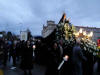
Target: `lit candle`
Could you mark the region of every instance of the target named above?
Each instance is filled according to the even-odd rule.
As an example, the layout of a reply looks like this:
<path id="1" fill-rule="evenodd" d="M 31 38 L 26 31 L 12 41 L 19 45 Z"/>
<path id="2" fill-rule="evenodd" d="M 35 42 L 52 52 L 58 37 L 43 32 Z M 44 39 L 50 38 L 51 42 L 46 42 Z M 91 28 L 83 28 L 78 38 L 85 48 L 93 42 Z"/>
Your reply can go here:
<path id="1" fill-rule="evenodd" d="M 58 70 L 60 70 L 60 69 L 64 63 L 64 62 L 68 60 L 69 56 L 67 55 L 66 54 L 64 58 L 63 56 L 63 59 L 59 66 L 58 65 Z"/>
<path id="2" fill-rule="evenodd" d="M 86 35 L 86 31 L 85 32 L 84 30 L 83 35 Z"/>
<path id="3" fill-rule="evenodd" d="M 82 33 L 83 31 L 82 27 L 81 29 L 80 27 L 79 33 Z"/>
<path id="4" fill-rule="evenodd" d="M 92 37 L 93 36 L 93 32 L 90 32 L 90 36 Z"/>

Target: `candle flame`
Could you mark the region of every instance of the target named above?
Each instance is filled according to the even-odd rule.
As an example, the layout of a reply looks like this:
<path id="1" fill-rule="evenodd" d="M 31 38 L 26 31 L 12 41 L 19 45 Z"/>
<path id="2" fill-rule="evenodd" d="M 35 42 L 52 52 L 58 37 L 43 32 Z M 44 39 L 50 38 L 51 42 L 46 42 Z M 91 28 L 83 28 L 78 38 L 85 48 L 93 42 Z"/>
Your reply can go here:
<path id="1" fill-rule="evenodd" d="M 85 32 L 84 30 L 83 35 L 86 35 L 86 31 Z"/>
<path id="2" fill-rule="evenodd" d="M 93 36 L 93 32 L 90 32 L 90 36 L 92 37 Z"/>
<path id="3" fill-rule="evenodd" d="M 34 44 L 33 46 L 34 50 L 36 47 Z"/>
<path id="4" fill-rule="evenodd" d="M 77 37 L 79 36 L 79 32 L 77 32 L 73 34 Z"/>
<path id="5" fill-rule="evenodd" d="M 79 33 L 82 33 L 83 31 L 82 27 L 81 29 L 80 27 Z"/>
<path id="6" fill-rule="evenodd" d="M 93 32 L 90 32 L 88 35 L 88 37 L 92 37 L 93 36 Z"/>

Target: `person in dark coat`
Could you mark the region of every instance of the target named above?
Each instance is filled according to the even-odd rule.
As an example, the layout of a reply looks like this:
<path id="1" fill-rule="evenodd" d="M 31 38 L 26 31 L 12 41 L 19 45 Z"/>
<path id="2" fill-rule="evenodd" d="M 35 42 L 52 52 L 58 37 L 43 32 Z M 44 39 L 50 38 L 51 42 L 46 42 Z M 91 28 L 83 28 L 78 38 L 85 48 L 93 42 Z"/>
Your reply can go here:
<path id="1" fill-rule="evenodd" d="M 29 71 L 29 75 L 33 75 L 32 74 L 31 70 L 33 69 L 33 49 L 29 41 L 28 41 L 24 44 L 23 44 L 22 48 L 23 50 L 21 60 L 21 68 L 24 72 L 24 75 L 27 75 L 27 69 Z"/>
<path id="2" fill-rule="evenodd" d="M 6 66 L 7 65 L 8 55 L 8 50 L 9 48 L 7 40 L 6 39 L 4 46 L 4 58 L 3 65 Z"/>
<path id="3" fill-rule="evenodd" d="M 41 41 L 42 40 L 38 40 L 37 42 L 36 40 L 36 45 L 35 56 L 36 54 L 35 61 L 39 64 L 41 64 L 42 58 L 41 60 L 42 52 L 42 47 L 43 49 L 42 45 L 43 45 Z"/>
<path id="4" fill-rule="evenodd" d="M 13 48 L 12 55 L 13 62 L 13 66 L 16 66 L 16 44 L 13 44 Z"/>
<path id="5" fill-rule="evenodd" d="M 13 41 L 12 44 L 8 47 L 10 47 L 9 50 L 9 62 L 11 58 L 12 57 L 13 62 L 13 66 L 16 66 L 16 45 Z"/>
<path id="6" fill-rule="evenodd" d="M 21 51 L 20 53 L 21 49 L 21 44 L 19 40 L 16 45 L 16 57 L 18 62 L 20 59 Z"/>
<path id="7" fill-rule="evenodd" d="M 47 69 L 45 75 L 58 75 L 58 70 L 57 69 L 59 65 L 60 61 L 60 53 L 57 42 L 53 42 L 51 46 L 52 47 L 48 49 L 48 62 Z"/>
<path id="8" fill-rule="evenodd" d="M 65 61 L 61 69 L 60 70 L 60 75 L 72 75 L 73 64 L 72 63 L 72 50 L 73 52 L 72 48 L 73 50 L 73 45 L 71 43 L 67 45 L 64 45 L 63 50 L 63 57 L 67 55 L 68 57 L 69 55 L 69 57 L 68 61 Z"/>
<path id="9" fill-rule="evenodd" d="M 82 50 L 80 47 L 80 41 L 78 40 L 76 40 L 76 43 L 73 49 L 73 57 L 72 58 L 74 66 L 73 75 L 83 75 L 82 72 L 83 74 L 82 69 L 82 61 L 86 61 L 87 60 L 85 56 L 83 55 Z"/>

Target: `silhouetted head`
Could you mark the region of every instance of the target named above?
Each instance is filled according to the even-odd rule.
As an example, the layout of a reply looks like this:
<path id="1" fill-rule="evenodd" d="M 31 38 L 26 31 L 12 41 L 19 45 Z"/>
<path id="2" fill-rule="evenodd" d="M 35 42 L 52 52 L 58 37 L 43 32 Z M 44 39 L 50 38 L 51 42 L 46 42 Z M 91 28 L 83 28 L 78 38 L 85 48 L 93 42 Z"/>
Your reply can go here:
<path id="1" fill-rule="evenodd" d="M 76 38 L 76 45 L 80 45 L 81 43 L 80 38 Z"/>

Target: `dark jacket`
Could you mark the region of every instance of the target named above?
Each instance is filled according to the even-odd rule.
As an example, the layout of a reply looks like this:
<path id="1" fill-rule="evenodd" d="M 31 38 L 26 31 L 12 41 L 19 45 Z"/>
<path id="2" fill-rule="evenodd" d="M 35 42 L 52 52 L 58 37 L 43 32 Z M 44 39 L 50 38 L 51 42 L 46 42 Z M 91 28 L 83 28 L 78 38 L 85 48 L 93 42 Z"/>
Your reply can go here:
<path id="1" fill-rule="evenodd" d="M 21 69 L 28 70 L 32 69 L 33 67 L 33 48 L 32 47 L 28 47 L 22 46 L 25 48 L 22 48 L 23 50 L 22 54 L 20 55 L 22 55 L 21 60 Z"/>
<path id="2" fill-rule="evenodd" d="M 86 59 L 83 55 L 82 51 L 79 45 L 75 45 L 73 49 L 73 54 L 72 58 L 74 66 L 74 71 L 73 75 L 82 75 L 82 61 L 86 60 Z"/>
<path id="3" fill-rule="evenodd" d="M 59 65 L 60 60 L 60 56 L 59 49 L 58 47 L 56 50 L 54 48 L 50 48 L 49 50 L 48 48 L 48 61 L 47 59 L 48 63 L 46 73 L 45 75 L 58 75 L 58 70 L 57 69 Z"/>

